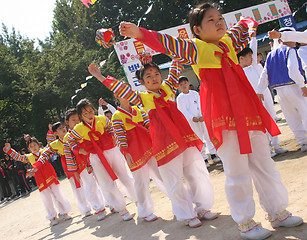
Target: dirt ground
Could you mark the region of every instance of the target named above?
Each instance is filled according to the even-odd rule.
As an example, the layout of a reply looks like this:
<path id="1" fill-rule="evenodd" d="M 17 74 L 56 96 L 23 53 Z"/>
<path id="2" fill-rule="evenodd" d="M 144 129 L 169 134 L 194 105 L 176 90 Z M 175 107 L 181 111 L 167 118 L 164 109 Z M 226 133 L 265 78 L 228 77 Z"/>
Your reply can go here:
<path id="1" fill-rule="evenodd" d="M 190 229 L 174 219 L 171 209 L 171 204 L 168 198 L 157 189 L 153 183 L 151 186 L 151 191 L 155 206 L 156 214 L 160 217 L 157 221 L 150 223 L 145 222 L 137 218 L 137 213 L 134 219 L 128 222 L 123 222 L 119 214 L 109 214 L 105 220 L 98 222 L 95 215 L 82 219 L 74 202 L 71 188 L 67 179 L 61 180 L 61 186 L 67 197 L 71 202 L 73 209 L 70 214 L 74 219 L 63 222 L 51 228 L 49 225 L 49 221 L 45 219 L 46 213 L 37 189 L 31 195 L 6 203 L 0 204 L 0 226 L 1 232 L 0 239 L 38 239 L 42 240 L 53 239 L 103 239 L 144 240 L 150 239 L 155 240 L 177 240 L 186 239 L 217 240 L 229 240 L 240 239 L 236 224 L 231 218 L 228 204 L 226 198 L 224 189 L 225 175 L 223 171 L 222 164 L 214 164 L 211 162 L 210 170 L 211 180 L 215 190 L 215 202 L 212 211 L 221 212 L 220 216 L 217 220 L 203 222 L 202 226 L 196 229 Z M 295 215 L 301 216 L 306 222 L 307 218 L 307 178 L 305 178 L 307 173 L 307 154 L 300 151 L 300 147 L 297 143 L 280 110 L 279 105 L 275 105 L 279 117 L 284 119 L 278 123 L 282 133 L 280 137 L 281 147 L 288 149 L 290 152 L 273 157 L 281 174 L 283 181 L 289 193 L 289 204 L 288 209 Z M 273 240 L 292 239 L 298 239 L 307 240 L 307 223 L 291 229 L 280 228 L 276 230 L 272 229 L 270 225 L 265 219 L 265 213 L 260 206 L 256 191 L 255 193 L 256 211 L 255 222 L 261 222 L 262 226 L 273 231 L 273 235 L 269 239 Z M 136 213 L 136 205 L 127 200 L 127 208 L 132 213 Z"/>

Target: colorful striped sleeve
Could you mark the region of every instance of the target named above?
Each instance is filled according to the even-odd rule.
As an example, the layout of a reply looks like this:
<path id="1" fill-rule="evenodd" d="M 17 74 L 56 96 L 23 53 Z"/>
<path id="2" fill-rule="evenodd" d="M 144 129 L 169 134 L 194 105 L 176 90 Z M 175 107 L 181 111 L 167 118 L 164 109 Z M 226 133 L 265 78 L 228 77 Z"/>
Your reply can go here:
<path id="1" fill-rule="evenodd" d="M 67 142 L 69 145 L 69 146 L 74 153 L 75 148 L 77 148 L 80 142 L 81 139 L 82 141 L 82 137 L 74 130 L 72 130 L 69 135 L 67 141 Z"/>
<path id="2" fill-rule="evenodd" d="M 170 68 L 169 69 L 169 74 L 167 79 L 163 81 L 173 90 L 173 91 L 175 94 L 178 88 L 179 82 L 179 78 L 181 71 L 183 67 L 183 65 L 179 62 L 175 60 L 173 60 Z"/>
<path id="3" fill-rule="evenodd" d="M 144 122 L 143 121 L 143 126 L 148 129 L 149 129 L 149 120 L 150 122 L 148 114 L 143 110 L 141 110 L 142 115 Z"/>
<path id="4" fill-rule="evenodd" d="M 6 153 L 16 161 L 19 161 L 25 163 L 30 163 L 26 155 L 22 155 L 13 149 L 12 148 Z"/>
<path id="5" fill-rule="evenodd" d="M 116 139 L 116 142 L 121 151 L 125 151 L 125 149 L 128 149 L 128 144 L 126 134 L 126 132 L 123 121 L 119 119 L 112 119 L 112 122 L 115 135 Z"/>
<path id="6" fill-rule="evenodd" d="M 76 160 L 74 155 L 69 146 L 69 144 L 64 142 L 64 154 L 66 159 L 67 171 L 70 172 L 74 172 L 78 170 L 78 168 Z"/>
<path id="7" fill-rule="evenodd" d="M 251 39 L 253 33 L 257 30 L 258 24 L 254 19 L 250 18 L 246 18 L 241 20 L 235 25 L 226 32 L 231 39 L 234 47 L 236 51 L 236 53 L 238 53 L 248 46 L 248 44 Z"/>
<path id="8" fill-rule="evenodd" d="M 48 130 L 46 138 L 47 142 L 47 144 L 49 144 L 54 141 L 56 140 L 56 138 L 53 132 L 54 131 Z"/>
<path id="9" fill-rule="evenodd" d="M 107 87 L 114 93 L 120 97 L 125 99 L 137 106 L 141 106 L 142 104 L 140 98 L 136 92 L 132 91 L 132 89 L 126 84 L 110 76 L 108 76 L 103 82 L 103 84 Z"/>
<path id="10" fill-rule="evenodd" d="M 48 161 L 51 157 L 53 155 L 58 151 L 56 150 L 49 145 L 45 148 L 44 149 L 41 155 L 38 160 L 38 161 L 42 162 L 43 165 L 45 162 L 49 162 Z"/>
<path id="11" fill-rule="evenodd" d="M 105 119 L 108 121 L 106 121 L 106 125 L 104 129 L 106 129 L 104 130 L 110 134 L 114 133 L 113 132 L 113 128 L 112 123 L 109 119 Z"/>
<path id="12" fill-rule="evenodd" d="M 186 39 L 175 38 L 169 35 L 156 32 L 152 30 L 147 30 L 143 28 L 140 28 L 144 35 L 144 39 L 137 39 L 148 46 L 156 51 L 167 55 L 174 59 L 175 59 L 183 63 L 183 64 L 192 65 L 196 64 L 197 62 L 198 55 L 196 46 L 192 40 Z"/>

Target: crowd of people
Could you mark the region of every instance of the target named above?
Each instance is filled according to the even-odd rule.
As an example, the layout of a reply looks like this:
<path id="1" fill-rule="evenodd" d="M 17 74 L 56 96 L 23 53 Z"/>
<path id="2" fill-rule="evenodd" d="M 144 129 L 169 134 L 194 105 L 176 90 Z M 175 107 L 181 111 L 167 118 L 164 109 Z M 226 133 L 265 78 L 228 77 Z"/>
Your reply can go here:
<path id="1" fill-rule="evenodd" d="M 281 38 L 278 45 L 274 46 L 264 65 L 257 61 L 257 49 L 256 32 L 258 24 L 252 18 L 243 18 L 233 27 L 226 31 L 226 25 L 220 12 L 215 4 L 203 3 L 189 12 L 189 21 L 195 40 L 184 40 L 141 28 L 132 23 L 122 22 L 120 26 L 121 35 L 137 39 L 153 49 L 173 58 L 168 78 L 162 82 L 160 69 L 148 56 L 140 55 L 143 66 L 136 72 L 136 76 L 147 90 L 143 92 L 135 92 L 126 84 L 110 76 L 105 77 L 94 64 L 89 64 L 88 71 L 111 90 L 119 104 L 117 109 L 100 98 L 98 112 L 88 99 L 81 99 L 75 107 L 66 111 L 65 122 L 58 122 L 51 125 L 47 135 L 48 145 L 42 149 L 37 139 L 29 136 L 26 140 L 30 154 L 18 153 L 7 142 L 3 149 L 7 157 L 32 166 L 26 176 L 35 177 L 51 226 L 58 224 L 60 219 L 69 220 L 71 206 L 60 186 L 56 173 L 50 162 L 55 153 L 60 155 L 63 171 L 69 180 L 74 196 L 74 200 L 83 218 L 90 215 L 93 208 L 99 222 L 106 218 L 106 206 L 112 212 L 118 212 L 124 221 L 129 221 L 135 216 L 127 210 L 123 192 L 137 206 L 138 217 L 149 223 L 158 219 L 154 212 L 154 203 L 149 192 L 149 183 L 151 178 L 160 190 L 171 199 L 173 213 L 177 220 L 192 228 L 202 226 L 202 220 L 214 220 L 220 215 L 210 211 L 214 203 L 214 193 L 207 168 L 209 158 L 214 162 L 222 162 L 226 177 L 225 190 L 232 217 L 237 224 L 242 239 L 264 239 L 273 234 L 254 221 L 255 207 L 253 196 L 253 183 L 258 193 L 261 205 L 273 227 L 294 227 L 303 223 L 303 219 L 287 211 L 288 195 L 272 157 L 287 152 L 280 144 L 277 136 L 280 132 L 276 124 L 277 118 L 269 86 L 276 90 L 283 113 L 303 152 L 307 151 L 307 122 L 306 103 L 307 91 L 303 69 L 306 59 L 303 54 L 306 49 L 302 45 L 299 55 L 292 41 L 298 41 L 294 29 L 286 28 L 270 33 L 272 38 Z M 184 64 L 190 65 L 201 81 L 200 93 L 190 89 L 189 79 L 179 76 Z M 290 32 L 294 35 L 293 40 L 282 39 Z M 5 179 L 7 170 L 1 170 L 1 179 Z M 180 92 L 175 102 L 175 96 L 178 88 Z M 25 179 L 25 172 L 17 179 Z M 108 107 L 105 112 L 102 105 Z M 117 184 L 121 185 L 122 193 Z M 59 211 L 58 215 L 54 203 Z"/>

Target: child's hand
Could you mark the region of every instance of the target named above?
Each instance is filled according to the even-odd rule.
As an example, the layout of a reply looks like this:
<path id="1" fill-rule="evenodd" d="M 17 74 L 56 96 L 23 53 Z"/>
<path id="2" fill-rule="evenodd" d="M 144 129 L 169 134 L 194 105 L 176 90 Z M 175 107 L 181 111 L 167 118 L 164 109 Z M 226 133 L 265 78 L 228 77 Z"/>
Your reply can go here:
<path id="1" fill-rule="evenodd" d="M 260 100 L 260 101 L 264 101 L 264 95 L 262 94 L 257 94 L 257 95 Z"/>
<path id="2" fill-rule="evenodd" d="M 102 76 L 101 72 L 99 67 L 96 66 L 92 63 L 91 63 L 88 68 L 88 70 L 90 73 L 92 75 L 97 78 Z"/>
<path id="3" fill-rule="evenodd" d="M 80 174 L 77 172 L 74 173 L 74 174 L 77 181 L 80 183 Z"/>
<path id="4" fill-rule="evenodd" d="M 199 119 L 197 117 L 193 117 L 192 120 L 194 122 L 199 122 Z"/>
<path id="5" fill-rule="evenodd" d="M 108 104 L 104 99 L 100 98 L 99 101 L 99 106 L 106 105 Z"/>
<path id="6" fill-rule="evenodd" d="M 269 38 L 272 39 L 277 39 L 281 38 L 281 33 L 277 31 L 275 29 L 273 30 L 268 32 Z"/>
<path id="7" fill-rule="evenodd" d="M 124 36 L 134 38 L 143 39 L 144 37 L 143 33 L 142 32 L 134 23 L 126 22 L 121 22 L 119 27 L 119 31 L 122 36 Z"/>
<path id="8" fill-rule="evenodd" d="M 132 156 L 128 153 L 125 152 L 124 155 L 125 155 L 128 166 L 131 167 L 133 165 L 133 161 Z"/>
<path id="9" fill-rule="evenodd" d="M 302 95 L 303 97 L 307 97 L 307 88 L 306 87 L 302 87 L 304 88 L 301 88 L 303 93 Z"/>
<path id="10" fill-rule="evenodd" d="M 52 131 L 52 124 L 50 124 L 48 125 L 49 131 Z"/>
<path id="11" fill-rule="evenodd" d="M 88 154 L 86 150 L 82 148 L 80 149 L 79 150 L 79 154 L 86 155 Z"/>
<path id="12" fill-rule="evenodd" d="M 5 143 L 5 147 L 4 145 L 3 150 L 6 154 L 11 148 L 11 145 L 9 143 Z"/>

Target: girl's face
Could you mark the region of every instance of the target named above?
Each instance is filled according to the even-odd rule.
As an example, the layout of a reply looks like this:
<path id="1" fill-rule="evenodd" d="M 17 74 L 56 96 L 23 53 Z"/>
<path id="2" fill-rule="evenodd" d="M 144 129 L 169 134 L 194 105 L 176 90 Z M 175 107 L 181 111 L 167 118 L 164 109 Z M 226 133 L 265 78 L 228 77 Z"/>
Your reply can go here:
<path id="1" fill-rule="evenodd" d="M 194 26 L 194 32 L 198 35 L 201 40 L 212 43 L 217 44 L 218 44 L 219 40 L 225 35 L 226 31 L 226 25 L 224 19 L 221 14 L 218 10 L 214 8 L 209 8 L 211 9 L 208 9 L 206 13 L 205 13 L 200 26 Z"/>
<path id="2" fill-rule="evenodd" d="M 38 153 L 39 151 L 39 145 L 35 142 L 31 142 L 28 147 L 29 151 L 32 153 Z"/>
<path id="3" fill-rule="evenodd" d="M 82 107 L 82 111 L 81 116 L 83 121 L 89 123 L 87 124 L 92 124 L 94 120 L 95 116 L 95 112 L 93 108 L 91 106 L 87 106 L 83 108 Z"/>
<path id="4" fill-rule="evenodd" d="M 155 67 L 151 67 L 153 68 L 149 68 L 144 71 L 143 79 L 141 80 L 141 84 L 145 86 L 148 90 L 155 92 L 159 92 L 160 86 L 162 82 L 162 79 L 161 74 L 157 68 Z"/>
<path id="5" fill-rule="evenodd" d="M 64 122 L 70 127 L 68 128 L 73 129 L 80 121 L 77 113 L 72 115 L 71 115 L 68 120 L 69 121 Z"/>

